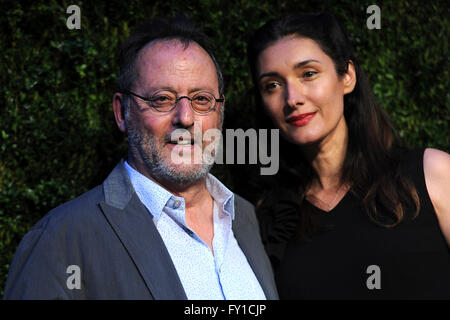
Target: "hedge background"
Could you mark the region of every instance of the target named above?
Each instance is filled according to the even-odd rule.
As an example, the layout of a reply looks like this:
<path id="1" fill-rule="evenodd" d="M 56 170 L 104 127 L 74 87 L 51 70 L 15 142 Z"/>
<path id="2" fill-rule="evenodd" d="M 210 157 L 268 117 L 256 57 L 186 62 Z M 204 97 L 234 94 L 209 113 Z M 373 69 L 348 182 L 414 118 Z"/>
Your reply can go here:
<path id="1" fill-rule="evenodd" d="M 52 208 L 79 195 L 102 182 L 121 157 L 126 156 L 126 141 L 115 125 L 111 104 L 118 74 L 116 59 L 117 49 L 133 28 L 149 18 L 184 13 L 217 42 L 216 56 L 224 71 L 227 101 L 224 128 L 246 128 L 254 127 L 254 114 L 260 111 L 260 106 L 256 106 L 252 94 L 252 86 L 247 65 L 245 43 L 251 32 L 270 18 L 292 11 L 312 12 L 325 10 L 336 14 L 346 27 L 349 35 L 353 41 L 362 64 L 369 76 L 379 102 L 392 117 L 400 135 L 409 146 L 429 146 L 449 151 L 449 9 L 447 1 L 365 1 L 343 0 L 338 1 L 290 0 L 211 1 L 199 0 L 190 2 L 167 0 L 155 2 L 143 1 L 111 1 L 101 4 L 90 1 L 1 1 L 0 6 L 0 90 L 1 94 L 0 123 L 0 292 L 2 296 L 10 261 L 20 240 L 33 224 Z M 230 165 L 216 165 L 213 171 L 228 187 L 255 202 L 254 185 L 258 183 L 258 177 L 252 176 L 256 166 Z M 71 3 L 81 7 L 81 30 L 69 30 L 66 26 L 67 17 L 66 9 Z M 365 8 L 376 3 L 381 9 L 381 30 L 370 30 L 365 26 L 368 15 Z"/>

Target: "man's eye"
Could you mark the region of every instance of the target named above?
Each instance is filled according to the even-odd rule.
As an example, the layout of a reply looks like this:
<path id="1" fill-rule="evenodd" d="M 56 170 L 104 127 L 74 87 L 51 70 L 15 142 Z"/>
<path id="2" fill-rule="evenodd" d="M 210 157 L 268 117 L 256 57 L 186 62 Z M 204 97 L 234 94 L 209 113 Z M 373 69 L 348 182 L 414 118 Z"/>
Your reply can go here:
<path id="1" fill-rule="evenodd" d="M 159 104 L 164 103 L 172 102 L 173 100 L 174 99 L 169 96 L 165 95 L 157 95 L 152 98 L 152 102 Z"/>
<path id="2" fill-rule="evenodd" d="M 195 103 L 198 105 L 208 105 L 212 102 L 213 98 L 213 97 L 208 94 L 201 94 L 197 95 L 193 98 Z"/>
<path id="3" fill-rule="evenodd" d="M 211 99 L 207 99 L 209 98 L 205 96 L 197 96 L 196 95 L 195 100 L 201 102 L 210 100 Z"/>

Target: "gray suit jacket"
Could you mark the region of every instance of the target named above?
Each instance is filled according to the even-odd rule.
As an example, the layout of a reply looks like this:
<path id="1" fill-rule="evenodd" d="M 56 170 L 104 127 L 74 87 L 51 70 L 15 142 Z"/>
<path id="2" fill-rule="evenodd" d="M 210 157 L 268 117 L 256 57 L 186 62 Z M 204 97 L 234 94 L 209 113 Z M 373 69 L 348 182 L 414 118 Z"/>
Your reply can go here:
<path id="1" fill-rule="evenodd" d="M 77 198 L 54 209 L 42 219 L 25 235 L 18 248 L 10 268 L 4 295 L 4 299 L 183 299 L 187 298 L 173 263 L 147 209 L 136 196 L 122 160 L 102 184 Z M 268 299 L 278 299 L 270 263 L 264 251 L 259 234 L 253 206 L 241 197 L 235 195 L 235 217 L 232 228 L 235 236 Z M 72 283 L 76 272 L 67 268 L 72 265 L 79 266 L 81 283 L 79 289 L 66 284 Z"/>

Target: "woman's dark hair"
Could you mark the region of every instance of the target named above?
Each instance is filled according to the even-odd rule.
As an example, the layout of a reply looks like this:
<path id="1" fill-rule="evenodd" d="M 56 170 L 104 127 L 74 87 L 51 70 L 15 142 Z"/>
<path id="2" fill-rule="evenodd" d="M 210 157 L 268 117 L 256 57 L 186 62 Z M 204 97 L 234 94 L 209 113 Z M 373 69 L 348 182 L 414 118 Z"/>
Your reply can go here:
<path id="1" fill-rule="evenodd" d="M 331 13 L 319 13 L 317 14 L 298 14 L 285 16 L 268 22 L 255 32 L 248 45 L 248 58 L 255 86 L 259 88 L 258 79 L 258 59 L 261 53 L 268 47 L 284 37 L 293 35 L 314 40 L 319 46 L 332 60 L 338 75 L 343 76 L 347 71 L 349 61 L 352 60 L 356 73 L 356 86 L 352 92 L 344 96 L 344 115 L 347 123 L 349 136 L 341 183 L 350 183 L 352 187 L 350 191 L 362 201 L 364 210 L 375 223 L 387 227 L 395 226 L 402 220 L 407 210 L 413 209 L 417 216 L 420 206 L 417 192 L 413 184 L 402 171 L 400 164 L 401 155 L 397 145 L 392 126 L 388 118 L 376 102 L 375 97 L 367 77 L 361 68 L 352 45 L 336 18 Z M 294 167 L 298 177 L 299 209 L 301 211 L 304 196 L 312 180 L 315 176 L 315 172 L 299 151 L 297 155 L 293 156 L 291 147 L 288 155 L 281 151 L 280 157 L 288 171 Z M 256 101 L 262 103 L 259 93 Z M 284 141 L 279 148 L 283 151 L 283 145 Z"/>

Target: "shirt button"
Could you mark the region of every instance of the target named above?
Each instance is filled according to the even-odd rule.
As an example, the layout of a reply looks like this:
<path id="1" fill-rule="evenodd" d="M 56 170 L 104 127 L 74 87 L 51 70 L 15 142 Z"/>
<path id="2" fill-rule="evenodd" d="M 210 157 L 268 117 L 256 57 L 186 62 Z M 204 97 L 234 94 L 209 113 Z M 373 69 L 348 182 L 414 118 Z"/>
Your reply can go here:
<path id="1" fill-rule="evenodd" d="M 180 200 L 176 200 L 174 203 L 173 208 L 176 209 L 180 207 L 181 203 L 181 201 Z"/>

